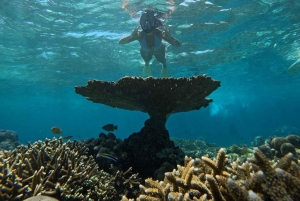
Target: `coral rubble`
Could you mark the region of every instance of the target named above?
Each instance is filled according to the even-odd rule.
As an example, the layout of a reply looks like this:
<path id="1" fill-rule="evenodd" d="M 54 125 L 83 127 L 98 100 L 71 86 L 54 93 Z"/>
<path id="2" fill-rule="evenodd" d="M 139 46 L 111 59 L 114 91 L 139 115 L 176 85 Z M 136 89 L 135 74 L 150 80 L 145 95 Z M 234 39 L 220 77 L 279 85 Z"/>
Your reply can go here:
<path id="1" fill-rule="evenodd" d="M 61 200 L 81 200 L 85 199 L 104 200 L 111 200 L 115 199 L 116 193 L 113 184 L 113 177 L 102 171 L 99 171 L 96 163 L 92 156 L 87 156 L 87 147 L 80 143 L 69 141 L 63 144 L 62 138 L 58 139 L 53 138 L 52 140 L 39 141 L 25 146 L 20 146 L 12 151 L 6 151 L 0 152 L 0 200 L 23 200 L 32 196 L 41 195 L 49 196 Z"/>
<path id="2" fill-rule="evenodd" d="M 172 137 L 171 139 L 174 143 L 176 147 L 177 146 L 181 148 L 186 155 L 187 155 L 194 158 L 198 157 L 198 158 L 204 155 L 206 155 L 210 157 L 212 157 L 216 155 L 218 151 L 221 147 L 220 147 L 215 144 L 206 142 L 204 139 L 198 139 L 194 140 L 188 139 L 184 139 L 176 138 Z"/>

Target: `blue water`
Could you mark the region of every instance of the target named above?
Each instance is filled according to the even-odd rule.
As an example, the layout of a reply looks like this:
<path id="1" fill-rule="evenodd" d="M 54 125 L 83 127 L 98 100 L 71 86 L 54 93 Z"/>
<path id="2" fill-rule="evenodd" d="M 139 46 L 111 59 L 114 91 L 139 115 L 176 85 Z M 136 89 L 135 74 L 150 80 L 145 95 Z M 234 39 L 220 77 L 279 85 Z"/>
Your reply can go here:
<path id="1" fill-rule="evenodd" d="M 208 107 L 200 110 L 171 115 L 166 125 L 171 137 L 196 139 L 203 138 L 212 143 L 225 146 L 235 143 L 250 144 L 257 135 L 266 137 L 274 134 L 279 128 L 289 127 L 300 131 L 300 75 L 289 74 L 287 68 L 300 58 L 300 28 L 299 24 L 300 14 L 300 2 L 295 0 L 229 1 L 142 1 L 135 3 L 130 1 L 124 10 L 122 1 L 54 1 L 41 0 L 31 1 L 1 0 L 0 8 L 0 129 L 10 129 L 18 132 L 21 143 L 54 137 L 49 128 L 56 125 L 63 129 L 63 135 L 72 135 L 77 139 L 85 139 L 98 136 L 103 125 L 111 122 L 119 126 L 115 136 L 123 139 L 140 130 L 148 116 L 144 113 L 112 108 L 85 100 L 82 96 L 75 94 L 74 85 L 85 85 L 89 79 L 116 81 L 124 76 L 141 76 L 143 63 L 139 54 L 139 44 L 135 42 L 120 46 L 117 41 L 123 36 L 131 33 L 138 20 L 137 13 L 139 9 L 146 7 L 156 7 L 170 13 L 165 23 L 170 28 L 171 34 L 182 42 L 180 47 L 168 46 L 167 61 L 170 76 L 177 77 L 204 74 L 221 81 L 221 86 L 208 97 L 214 100 Z M 160 64 L 154 60 L 152 66 L 153 75 L 158 77 L 160 73 Z"/>

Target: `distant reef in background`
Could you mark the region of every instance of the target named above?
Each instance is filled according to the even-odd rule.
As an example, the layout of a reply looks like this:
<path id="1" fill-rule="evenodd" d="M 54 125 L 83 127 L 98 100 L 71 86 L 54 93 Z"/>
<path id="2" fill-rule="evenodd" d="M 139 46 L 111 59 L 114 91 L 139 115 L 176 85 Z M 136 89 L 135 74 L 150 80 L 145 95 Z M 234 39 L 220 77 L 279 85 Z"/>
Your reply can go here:
<path id="1" fill-rule="evenodd" d="M 17 132 L 10 130 L 8 130 L 0 129 L 0 150 L 10 150 L 14 149 L 19 145 L 19 141 Z"/>

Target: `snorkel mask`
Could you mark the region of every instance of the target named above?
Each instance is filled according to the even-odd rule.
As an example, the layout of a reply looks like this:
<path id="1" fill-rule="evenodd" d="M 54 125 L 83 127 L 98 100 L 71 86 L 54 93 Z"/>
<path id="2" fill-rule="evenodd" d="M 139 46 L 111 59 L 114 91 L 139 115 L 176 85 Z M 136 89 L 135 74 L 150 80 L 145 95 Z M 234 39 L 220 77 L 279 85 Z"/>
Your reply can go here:
<path id="1" fill-rule="evenodd" d="M 143 13 L 140 19 L 140 23 L 141 27 L 145 33 L 149 33 L 153 31 L 155 29 L 156 25 L 156 17 L 155 17 L 153 12 L 145 11 L 147 12 Z"/>

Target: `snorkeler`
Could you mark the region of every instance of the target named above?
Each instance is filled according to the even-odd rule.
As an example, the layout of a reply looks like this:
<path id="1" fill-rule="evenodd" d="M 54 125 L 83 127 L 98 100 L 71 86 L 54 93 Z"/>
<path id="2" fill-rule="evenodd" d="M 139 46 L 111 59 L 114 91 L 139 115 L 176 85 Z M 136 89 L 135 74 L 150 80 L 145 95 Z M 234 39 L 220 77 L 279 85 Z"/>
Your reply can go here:
<path id="1" fill-rule="evenodd" d="M 138 30 L 139 26 L 134 29 L 130 35 L 124 37 L 119 40 L 119 44 L 124 44 L 129 43 L 133 41 L 138 40 L 140 44 L 140 53 L 145 63 L 143 70 L 143 76 L 151 76 L 151 69 L 149 63 L 154 55 L 155 57 L 162 65 L 161 77 L 168 77 L 168 72 L 166 64 L 166 59 L 165 55 L 166 51 L 166 47 L 162 40 L 162 39 L 174 46 L 180 46 L 180 42 L 175 38 L 171 35 L 168 28 L 164 27 L 164 31 L 157 28 L 163 25 L 162 21 L 157 18 L 154 11 L 150 10 L 145 10 L 140 19 L 140 24 L 142 31 Z"/>

